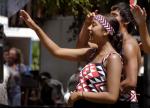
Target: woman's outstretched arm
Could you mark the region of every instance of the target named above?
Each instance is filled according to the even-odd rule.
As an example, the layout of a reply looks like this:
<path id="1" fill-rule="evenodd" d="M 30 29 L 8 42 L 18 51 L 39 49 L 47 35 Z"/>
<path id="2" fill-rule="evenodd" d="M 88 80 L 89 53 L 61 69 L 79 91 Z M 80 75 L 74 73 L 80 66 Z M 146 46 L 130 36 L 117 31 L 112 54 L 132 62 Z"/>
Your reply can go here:
<path id="1" fill-rule="evenodd" d="M 42 43 L 44 44 L 51 54 L 57 57 L 64 59 L 76 61 L 77 60 L 79 61 L 83 59 L 83 55 L 87 53 L 86 52 L 91 48 L 74 49 L 63 48 L 59 47 L 56 43 L 51 40 L 50 37 L 48 37 L 46 33 L 35 23 L 27 12 L 23 10 L 20 11 L 20 16 L 25 22 L 28 26 L 29 27 L 35 31 L 39 38 Z"/>

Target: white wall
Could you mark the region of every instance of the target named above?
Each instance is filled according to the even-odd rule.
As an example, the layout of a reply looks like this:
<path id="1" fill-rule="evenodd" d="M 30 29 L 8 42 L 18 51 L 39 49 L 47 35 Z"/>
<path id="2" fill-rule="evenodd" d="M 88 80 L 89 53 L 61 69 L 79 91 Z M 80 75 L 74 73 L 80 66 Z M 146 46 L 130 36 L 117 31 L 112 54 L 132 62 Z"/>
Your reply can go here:
<path id="1" fill-rule="evenodd" d="M 50 72 L 54 78 L 58 79 L 60 81 L 64 84 L 64 88 L 66 88 L 66 85 L 69 78 L 73 73 L 77 71 L 77 64 L 76 62 L 72 62 L 59 59 L 58 59 L 51 55 L 45 47 L 41 43 L 41 54 L 40 63 L 41 72 L 46 71 Z M 45 22 L 43 28 L 46 33 L 52 36 L 50 36 L 52 40 L 53 40 L 62 47 L 66 47 L 75 48 L 75 41 L 71 42 L 68 42 L 68 38 L 71 37 L 72 37 L 73 34 L 71 33 L 67 33 L 69 27 L 72 23 L 73 19 L 73 17 L 61 17 L 57 18 L 54 18 L 51 20 Z"/>

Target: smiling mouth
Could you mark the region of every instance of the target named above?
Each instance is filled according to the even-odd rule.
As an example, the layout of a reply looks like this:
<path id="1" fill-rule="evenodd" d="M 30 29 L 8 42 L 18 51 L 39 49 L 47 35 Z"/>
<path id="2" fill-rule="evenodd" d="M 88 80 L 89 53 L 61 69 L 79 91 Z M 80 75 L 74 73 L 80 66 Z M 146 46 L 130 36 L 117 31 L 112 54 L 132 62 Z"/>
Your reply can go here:
<path id="1" fill-rule="evenodd" d="M 92 39 L 92 33 L 93 32 L 89 31 L 89 41 L 93 40 Z"/>

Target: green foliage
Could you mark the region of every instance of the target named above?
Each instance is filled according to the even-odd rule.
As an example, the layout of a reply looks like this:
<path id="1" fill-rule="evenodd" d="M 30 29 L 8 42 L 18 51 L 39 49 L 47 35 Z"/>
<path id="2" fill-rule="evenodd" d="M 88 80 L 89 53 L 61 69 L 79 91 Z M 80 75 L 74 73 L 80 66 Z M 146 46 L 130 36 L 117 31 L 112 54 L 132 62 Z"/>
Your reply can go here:
<path id="1" fill-rule="evenodd" d="M 114 4 L 115 3 L 123 1 L 124 2 L 129 2 L 129 0 L 36 0 L 38 6 L 35 7 L 39 8 L 39 6 L 43 9 L 43 13 L 45 16 L 43 17 L 49 17 L 55 15 L 72 15 L 77 16 L 82 12 L 83 14 L 87 14 L 87 10 L 93 11 L 91 10 L 96 9 L 98 9 L 106 12 L 107 11 L 109 10 L 110 6 Z"/>
<path id="2" fill-rule="evenodd" d="M 61 15 L 59 14 L 64 15 L 78 15 L 79 10 L 82 10 L 78 8 L 83 8 L 79 6 L 83 6 L 87 8 L 91 8 L 92 6 L 92 5 L 89 0 L 37 0 L 37 5 L 40 5 L 41 9 L 42 8 L 44 13 L 43 13 L 46 17 L 50 17 L 54 15 Z M 40 6 L 36 6 L 37 8 Z"/>
<path id="3" fill-rule="evenodd" d="M 37 41 L 34 42 L 33 40 L 32 45 L 32 70 L 39 70 L 39 61 L 40 55 L 39 42 Z"/>
<path id="4" fill-rule="evenodd" d="M 39 5 L 42 9 L 43 18 L 48 18 L 52 16 L 63 15 L 63 16 L 68 15 L 73 15 L 74 17 L 74 21 L 70 27 L 69 30 L 73 30 L 74 34 L 73 33 L 73 37 L 70 38 L 69 41 L 75 40 L 77 35 L 78 34 L 81 27 L 83 21 L 88 11 L 100 10 L 98 11 L 101 13 L 109 13 L 111 6 L 119 2 L 124 2 L 129 3 L 129 0 L 35 0 L 39 2 L 38 3 L 37 5 Z M 148 4 L 149 2 L 150 4 L 150 0 L 146 0 Z M 138 2 L 141 2 L 143 0 L 138 0 Z M 38 8 L 38 6 L 35 7 L 37 8 L 36 11 Z M 148 10 L 148 8 L 145 9 Z M 148 11 L 147 13 L 149 13 Z"/>

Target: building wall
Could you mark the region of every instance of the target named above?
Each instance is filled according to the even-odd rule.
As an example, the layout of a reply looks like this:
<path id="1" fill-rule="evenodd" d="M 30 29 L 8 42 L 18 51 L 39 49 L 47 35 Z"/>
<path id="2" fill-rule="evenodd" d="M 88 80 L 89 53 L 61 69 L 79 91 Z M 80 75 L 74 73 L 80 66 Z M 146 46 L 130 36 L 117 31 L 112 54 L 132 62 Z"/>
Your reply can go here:
<path id="1" fill-rule="evenodd" d="M 50 54 L 43 44 L 41 42 L 41 48 L 40 67 L 41 71 L 39 72 L 47 71 L 51 73 L 52 77 L 56 78 L 57 79 L 63 83 L 65 90 L 66 88 L 67 82 L 69 78 L 73 73 L 77 71 L 77 63 L 75 62 L 66 61 L 61 59 L 56 58 Z M 76 41 L 68 42 L 68 38 L 73 36 L 72 32 L 68 32 L 68 29 L 70 25 L 71 25 L 73 21 L 73 17 L 57 17 L 59 18 L 54 18 L 51 20 L 45 22 L 43 28 L 44 30 L 51 38 L 53 40 L 59 45 L 62 47 L 70 48 L 74 48 Z"/>
<path id="2" fill-rule="evenodd" d="M 7 0 L 0 0 L 0 15 L 5 16 L 7 16 Z"/>

